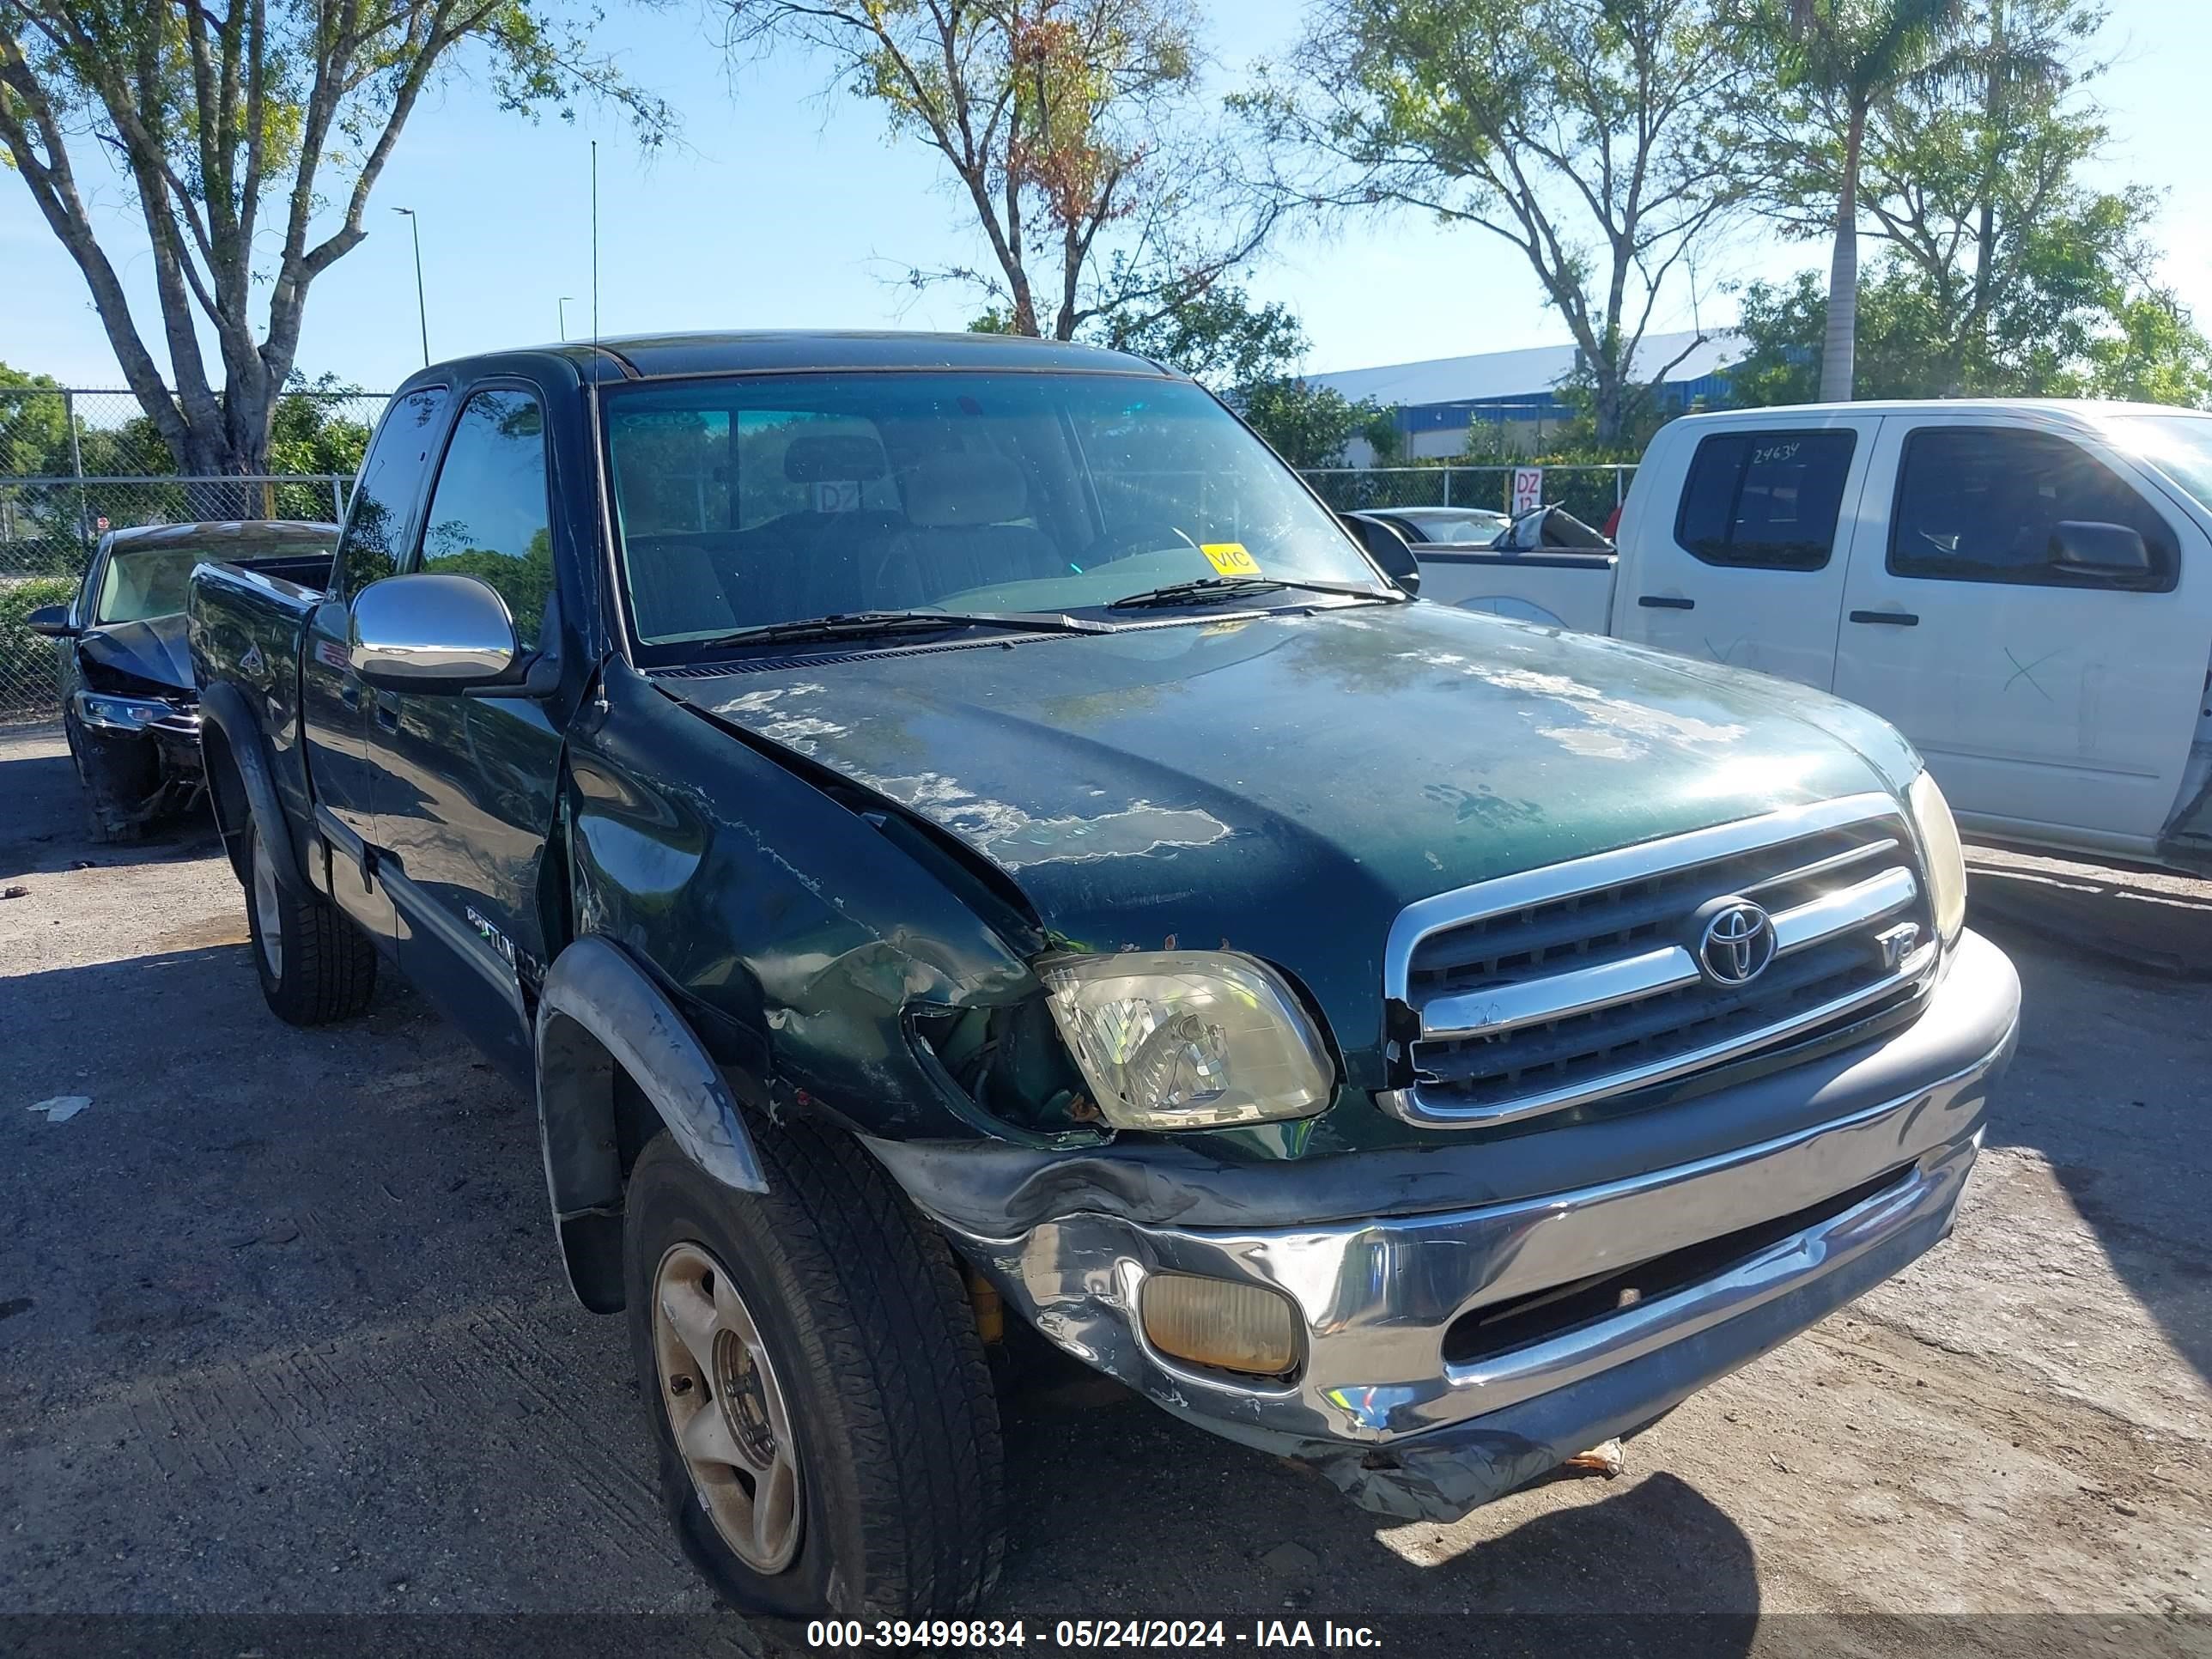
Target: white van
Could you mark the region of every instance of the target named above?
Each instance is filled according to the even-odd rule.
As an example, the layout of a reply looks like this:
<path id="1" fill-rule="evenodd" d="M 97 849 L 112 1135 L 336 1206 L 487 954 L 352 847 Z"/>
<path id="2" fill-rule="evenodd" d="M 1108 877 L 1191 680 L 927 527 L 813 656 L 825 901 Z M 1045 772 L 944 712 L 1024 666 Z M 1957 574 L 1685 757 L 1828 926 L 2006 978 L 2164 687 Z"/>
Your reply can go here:
<path id="1" fill-rule="evenodd" d="M 2212 416 L 2156 405 L 2015 399 L 1801 406 L 1692 416 L 1664 426 L 1648 447 L 1621 515 L 1616 556 L 1419 547 L 1423 598 L 1597 632 L 1823 687 L 1887 716 L 1920 748 L 1964 825 L 1984 836 L 2212 870 Z"/>

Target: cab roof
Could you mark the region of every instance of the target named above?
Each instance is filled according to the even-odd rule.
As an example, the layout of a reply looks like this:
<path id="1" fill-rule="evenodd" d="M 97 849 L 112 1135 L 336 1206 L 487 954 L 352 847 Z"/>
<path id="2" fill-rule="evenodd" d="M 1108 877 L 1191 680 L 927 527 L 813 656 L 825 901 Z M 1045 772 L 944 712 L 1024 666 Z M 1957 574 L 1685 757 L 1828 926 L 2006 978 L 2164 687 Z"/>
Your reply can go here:
<path id="1" fill-rule="evenodd" d="M 602 381 L 723 374 L 840 370 L 940 368 L 1175 374 L 1174 371 L 1135 355 L 1088 346 L 1008 335 L 881 331 L 807 331 L 788 330 L 652 334 L 614 337 L 479 354 L 418 371 L 408 383 L 441 383 L 455 374 L 514 367 L 520 359 L 559 358 L 581 380 Z"/>
<path id="2" fill-rule="evenodd" d="M 2180 406 L 2103 399 L 2014 397 L 1816 403 L 1702 411 L 1683 416 L 1679 423 L 1691 428 L 1759 421 L 1783 423 L 1814 417 L 1944 415 L 1948 416 L 2001 416 L 2041 417 L 2060 426 L 2084 428 L 2114 417 L 2133 416 L 2206 416 L 2205 412 Z"/>

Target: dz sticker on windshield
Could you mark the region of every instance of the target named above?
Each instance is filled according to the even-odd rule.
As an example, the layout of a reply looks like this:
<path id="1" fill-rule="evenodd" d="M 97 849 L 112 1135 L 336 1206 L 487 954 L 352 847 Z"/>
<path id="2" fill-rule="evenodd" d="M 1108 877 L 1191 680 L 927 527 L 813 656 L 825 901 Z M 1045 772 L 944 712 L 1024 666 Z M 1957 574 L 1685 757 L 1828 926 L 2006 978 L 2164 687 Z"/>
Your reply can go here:
<path id="1" fill-rule="evenodd" d="M 1230 542 L 1200 544 L 1200 550 L 1219 574 L 1228 576 L 1260 574 L 1260 568 L 1242 543 Z"/>

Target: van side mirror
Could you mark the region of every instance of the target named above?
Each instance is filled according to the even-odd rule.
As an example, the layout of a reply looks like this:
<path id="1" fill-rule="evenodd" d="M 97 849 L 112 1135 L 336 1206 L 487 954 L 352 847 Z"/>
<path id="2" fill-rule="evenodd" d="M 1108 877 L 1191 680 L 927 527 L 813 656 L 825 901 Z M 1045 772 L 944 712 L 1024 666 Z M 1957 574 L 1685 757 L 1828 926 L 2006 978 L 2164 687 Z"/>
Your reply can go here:
<path id="1" fill-rule="evenodd" d="M 1360 544 L 1393 585 L 1409 596 L 1417 596 L 1422 578 L 1418 561 L 1402 536 L 1392 526 L 1382 521 L 1347 514 L 1339 515 L 1341 524 Z"/>
<path id="2" fill-rule="evenodd" d="M 61 639 L 74 637 L 81 631 L 70 623 L 66 605 L 46 605 L 33 609 L 25 615 L 24 623 L 30 631 L 50 638 Z"/>
<path id="3" fill-rule="evenodd" d="M 512 678 L 520 653 L 514 623 L 505 602 L 491 586 L 475 577 L 433 573 L 416 573 L 386 578 L 365 586 L 351 605 L 350 664 L 364 682 L 386 690 L 456 694 Z"/>
<path id="4" fill-rule="evenodd" d="M 2114 579 L 2148 579 L 2153 568 L 2150 553 L 2140 532 L 2130 526 L 2107 522 L 2063 520 L 2055 525 L 2048 545 L 2048 562 L 2062 569 Z"/>

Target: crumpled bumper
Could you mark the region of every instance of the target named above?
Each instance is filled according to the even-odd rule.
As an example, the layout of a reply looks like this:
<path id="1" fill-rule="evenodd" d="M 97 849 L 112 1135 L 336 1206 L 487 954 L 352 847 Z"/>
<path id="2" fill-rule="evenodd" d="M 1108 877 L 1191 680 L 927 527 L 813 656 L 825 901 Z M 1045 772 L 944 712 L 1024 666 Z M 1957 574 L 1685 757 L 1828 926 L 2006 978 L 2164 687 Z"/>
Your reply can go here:
<path id="1" fill-rule="evenodd" d="M 1883 1096 L 1776 1139 L 1577 1190 L 1438 1213 L 1391 1215 L 1382 1193 L 1370 1218 L 1253 1231 L 1178 1228 L 1077 1210 L 1000 1238 L 945 1223 L 970 1256 L 1047 1338 L 1194 1423 L 1245 1443 L 1312 1461 L 1363 1506 L 1392 1516 L 1452 1520 L 1607 1437 L 1635 1429 L 1898 1272 L 1948 1232 L 1979 1145 L 1988 1085 L 2009 1057 L 2016 1035 L 2019 983 L 2003 954 L 1971 933 L 1961 941 L 1919 1019 L 1821 1081 L 1822 1097 L 1880 1085 Z M 1303 1352 L 1296 1373 L 1280 1382 L 1240 1377 L 1181 1362 L 1152 1346 L 1137 1311 L 1146 1277 L 1163 1271 L 1259 1282 L 1285 1295 L 1298 1310 Z M 1948 1070 L 1912 1077 L 1915 1059 L 1948 1054 Z M 1787 1085 L 1788 1072 L 1754 1086 Z"/>

